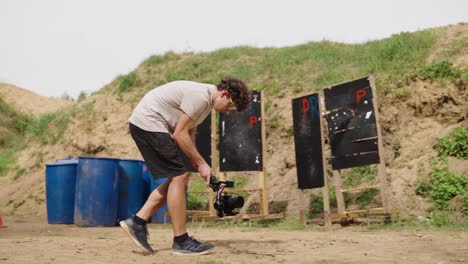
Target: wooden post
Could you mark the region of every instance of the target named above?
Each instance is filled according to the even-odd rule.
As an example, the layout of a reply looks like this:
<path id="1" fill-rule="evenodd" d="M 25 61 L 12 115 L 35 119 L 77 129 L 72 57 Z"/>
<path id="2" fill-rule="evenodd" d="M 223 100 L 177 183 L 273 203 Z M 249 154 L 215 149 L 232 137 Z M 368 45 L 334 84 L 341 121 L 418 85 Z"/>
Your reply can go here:
<path id="1" fill-rule="evenodd" d="M 262 170 L 260 173 L 259 171 L 259 186 L 260 192 L 259 196 L 260 204 L 260 213 L 265 216 L 269 214 L 268 202 L 266 188 L 266 179 L 265 174 Z"/>
<path id="2" fill-rule="evenodd" d="M 262 161 L 263 169 L 264 170 L 259 173 L 259 189 L 261 189 L 260 193 L 261 197 L 260 196 L 261 202 L 261 209 L 262 207 L 261 213 L 265 216 L 269 214 L 268 201 L 268 197 L 266 189 L 266 150 L 265 146 L 267 145 L 266 142 L 266 137 L 265 124 L 266 116 L 264 107 L 265 103 L 264 104 L 265 99 L 263 90 L 262 92 L 261 90 L 261 115 L 262 121 L 261 119 L 262 147 Z"/>
<path id="3" fill-rule="evenodd" d="M 331 213 L 330 209 L 329 190 L 327 182 L 325 180 L 325 186 L 323 187 L 322 188 L 323 204 L 324 210 L 323 209 L 324 218 L 324 222 L 325 226 L 330 227 L 332 226 Z"/>
<path id="4" fill-rule="evenodd" d="M 216 122 L 217 120 L 217 112 L 213 109 L 211 112 L 211 162 L 212 170 L 215 172 L 219 172 L 218 152 L 217 147 L 217 136 L 218 138 Z M 216 212 L 214 206 L 214 202 L 215 194 L 211 188 L 208 188 L 208 193 L 209 215 L 211 216 L 215 216 Z"/>
<path id="5" fill-rule="evenodd" d="M 212 216 L 216 216 L 216 212 L 214 206 L 215 193 L 211 190 L 210 190 L 208 194 L 209 210 L 209 215 Z"/>
<path id="6" fill-rule="evenodd" d="M 227 176 L 226 178 L 226 172 L 219 172 L 219 180 L 222 181 L 226 181 Z"/>
<path id="7" fill-rule="evenodd" d="M 302 189 L 298 189 L 298 195 L 299 213 L 299 223 L 305 226 L 306 226 L 307 223 L 305 214 L 304 197 L 304 192 Z"/>
<path id="8" fill-rule="evenodd" d="M 320 111 L 321 109 L 320 118 L 320 127 L 321 135 L 322 155 L 323 172 L 324 182 L 324 187 L 322 187 L 323 205 L 324 222 L 325 226 L 330 227 L 332 225 L 329 194 L 328 181 L 328 168 L 325 156 L 325 138 L 324 134 L 328 131 L 323 129 L 324 125 L 322 121 L 326 122 L 325 118 L 323 118 L 325 111 L 325 107 L 323 99 L 324 98 L 323 94 L 323 90 L 319 92 Z"/>
<path id="9" fill-rule="evenodd" d="M 336 194 L 337 202 L 337 209 L 339 214 L 344 214 L 345 212 L 345 204 L 343 196 L 342 187 L 342 177 L 341 170 L 337 170 L 339 171 L 334 171 L 334 181 Z"/>
<path id="10" fill-rule="evenodd" d="M 376 100 L 377 95 L 375 85 L 375 78 L 371 75 L 368 80 L 369 80 L 371 88 L 373 95 L 372 101 L 375 115 L 377 132 L 378 140 L 378 147 L 380 162 L 378 166 L 378 174 L 380 185 L 380 189 L 383 209 L 386 214 L 390 214 L 390 206 L 388 196 L 388 192 L 386 172 L 385 163 L 385 159 L 383 143 L 379 122 L 379 115 L 378 106 Z"/>

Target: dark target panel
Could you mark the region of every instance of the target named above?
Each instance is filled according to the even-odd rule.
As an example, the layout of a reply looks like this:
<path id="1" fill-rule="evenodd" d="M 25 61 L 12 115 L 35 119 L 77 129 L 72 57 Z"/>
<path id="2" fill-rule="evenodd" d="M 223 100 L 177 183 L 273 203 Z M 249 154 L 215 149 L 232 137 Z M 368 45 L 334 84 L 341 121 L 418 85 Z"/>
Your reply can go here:
<path id="1" fill-rule="evenodd" d="M 197 127 L 195 139 L 197 149 L 206 162 L 211 166 L 211 112 L 206 119 L 199 125 Z M 184 164 L 187 170 L 191 172 L 196 172 L 198 171 L 192 164 L 189 158 L 180 150 L 182 154 Z"/>
<path id="2" fill-rule="evenodd" d="M 319 98 L 318 93 L 298 98 L 292 99 L 293 119 L 294 137 L 295 143 L 296 165 L 298 181 L 298 188 L 303 189 L 323 187 L 324 185 L 324 175 L 321 134 Z"/>
<path id="3" fill-rule="evenodd" d="M 332 155 L 331 165 L 333 169 L 341 169 L 371 164 L 375 164 L 380 162 L 379 152 L 378 154 L 377 128 L 373 103 L 374 97 L 368 77 L 335 86 L 324 90 L 325 102 L 327 113 L 325 116 L 328 124 L 327 129 Z"/>
<path id="4" fill-rule="evenodd" d="M 262 142 L 262 122 L 263 122 L 261 109 L 261 92 L 257 91 L 252 91 L 251 103 L 248 109 L 243 112 L 233 111 L 229 113 L 220 113 L 219 118 L 219 157 L 220 171 L 263 171 Z"/>

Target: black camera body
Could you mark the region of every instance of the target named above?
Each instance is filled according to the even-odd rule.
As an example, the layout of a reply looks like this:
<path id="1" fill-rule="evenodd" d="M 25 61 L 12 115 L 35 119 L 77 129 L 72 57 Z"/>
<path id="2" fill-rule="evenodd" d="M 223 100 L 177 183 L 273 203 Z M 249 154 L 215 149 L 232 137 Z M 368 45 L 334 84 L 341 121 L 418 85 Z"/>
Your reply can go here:
<path id="1" fill-rule="evenodd" d="M 215 176 L 211 176 L 210 181 L 210 187 L 216 192 L 216 196 L 214 202 L 214 206 L 217 211 L 217 214 L 219 218 L 226 216 L 230 216 L 238 214 L 238 212 L 234 212 L 235 209 L 240 208 L 244 205 L 244 200 L 242 196 L 236 196 L 226 195 L 228 194 L 223 192 L 225 187 L 229 188 L 234 187 L 234 181 L 219 181 Z"/>

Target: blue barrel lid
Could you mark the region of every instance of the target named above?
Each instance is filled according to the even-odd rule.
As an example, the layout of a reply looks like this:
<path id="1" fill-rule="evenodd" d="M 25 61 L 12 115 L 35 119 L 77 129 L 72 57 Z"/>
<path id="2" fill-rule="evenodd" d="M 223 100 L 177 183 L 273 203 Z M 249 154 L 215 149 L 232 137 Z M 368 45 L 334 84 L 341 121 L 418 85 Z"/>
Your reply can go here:
<path id="1" fill-rule="evenodd" d="M 70 158 L 68 159 L 58 159 L 51 163 L 47 163 L 46 166 L 55 166 L 72 165 L 77 165 L 78 163 L 78 159 L 76 158 Z"/>
<path id="2" fill-rule="evenodd" d="M 126 159 L 118 159 L 121 161 L 129 161 L 142 162 L 143 164 L 144 161 L 143 160 L 135 159 L 130 159 L 124 158 Z"/>
<path id="3" fill-rule="evenodd" d="M 118 161 L 119 160 L 118 158 L 102 157 L 98 157 L 82 156 L 77 157 L 80 159 L 91 159 L 106 160 Z"/>

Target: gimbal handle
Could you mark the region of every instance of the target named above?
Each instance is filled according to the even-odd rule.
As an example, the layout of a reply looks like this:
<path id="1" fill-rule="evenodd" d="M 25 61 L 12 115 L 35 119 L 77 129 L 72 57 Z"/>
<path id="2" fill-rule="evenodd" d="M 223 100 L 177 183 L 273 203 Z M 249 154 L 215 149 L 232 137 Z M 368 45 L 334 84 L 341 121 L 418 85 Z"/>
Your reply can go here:
<path id="1" fill-rule="evenodd" d="M 220 189 L 221 185 L 224 185 L 226 187 L 234 187 L 234 182 L 232 181 L 219 181 L 216 177 L 212 175 L 210 178 L 210 182 L 209 186 L 216 192 Z"/>

